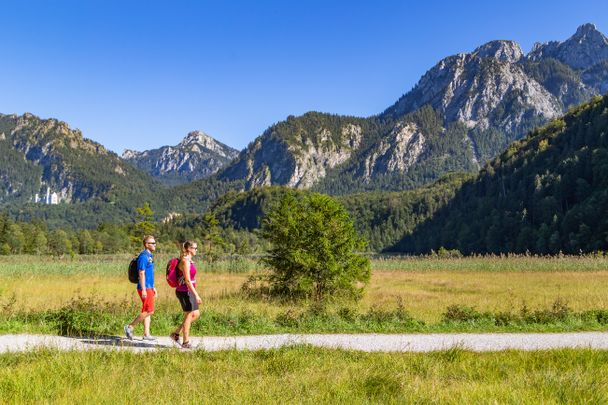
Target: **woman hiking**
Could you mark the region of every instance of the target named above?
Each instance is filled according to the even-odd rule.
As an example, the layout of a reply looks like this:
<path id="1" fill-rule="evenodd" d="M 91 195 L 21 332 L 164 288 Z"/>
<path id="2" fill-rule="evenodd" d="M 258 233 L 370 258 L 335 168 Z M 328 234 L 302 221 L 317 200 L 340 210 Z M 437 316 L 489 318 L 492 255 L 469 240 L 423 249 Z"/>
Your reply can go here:
<path id="1" fill-rule="evenodd" d="M 176 288 L 176 295 L 184 312 L 184 320 L 170 336 L 173 341 L 185 349 L 193 348 L 190 342 L 190 327 L 192 322 L 200 317 L 199 306 L 202 301 L 196 289 L 196 281 L 195 279 L 197 271 L 195 264 L 192 259 L 197 253 L 198 247 L 196 241 L 188 240 L 181 245 L 180 261 L 178 265 L 179 273 L 178 285 Z M 182 341 L 180 345 L 180 332 L 182 335 Z"/>

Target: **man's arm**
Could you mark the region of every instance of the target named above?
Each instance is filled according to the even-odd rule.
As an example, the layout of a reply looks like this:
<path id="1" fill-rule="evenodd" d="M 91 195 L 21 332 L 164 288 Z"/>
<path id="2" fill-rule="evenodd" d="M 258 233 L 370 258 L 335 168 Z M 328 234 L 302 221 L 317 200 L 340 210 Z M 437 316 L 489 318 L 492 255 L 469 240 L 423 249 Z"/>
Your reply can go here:
<path id="1" fill-rule="evenodd" d="M 139 276 L 140 284 L 142 291 L 142 298 L 146 298 L 147 297 L 147 293 L 145 281 L 145 270 L 139 270 Z"/>

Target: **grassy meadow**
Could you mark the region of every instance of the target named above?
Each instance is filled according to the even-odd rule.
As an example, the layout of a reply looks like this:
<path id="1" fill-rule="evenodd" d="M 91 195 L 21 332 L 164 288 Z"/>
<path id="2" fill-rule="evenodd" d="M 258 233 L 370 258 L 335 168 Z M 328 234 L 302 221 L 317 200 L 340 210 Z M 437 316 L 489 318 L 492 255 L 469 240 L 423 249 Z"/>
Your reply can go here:
<path id="1" fill-rule="evenodd" d="M 181 352 L 175 348 L 148 353 L 93 350 L 60 352 L 50 349 L 0 354 L 0 403 L 89 403 L 92 397 L 99 403 L 129 403 L 144 395 L 158 403 L 480 403 L 608 403 L 608 352 L 591 350 L 507 351 L 492 353 L 473 353 L 458 348 L 431 353 L 367 353 L 296 346 L 264 351 Z M 561 331 L 608 329 L 607 257 L 506 257 L 373 259 L 372 279 L 362 300 L 357 303 L 336 301 L 323 306 L 310 302 L 298 303 L 273 299 L 241 289 L 250 276 L 264 271 L 255 261 L 239 258 L 202 266 L 205 271 L 197 277 L 204 300 L 201 319 L 192 326 L 194 335 L 214 335 L 301 332 L 364 332 Z M 134 287 L 125 277 L 129 256 L 83 256 L 61 258 L 19 257 L 0 257 L 0 333 L 45 333 L 71 335 L 122 335 L 122 326 L 134 317 L 140 306 Z M 159 297 L 152 325 L 152 333 L 165 336 L 180 320 L 181 315 L 172 291 L 163 280 L 166 257 L 157 256 Z"/>
<path id="2" fill-rule="evenodd" d="M 317 349 L 304 346 L 256 352 L 180 352 L 174 349 L 140 354 L 113 351 L 59 352 L 48 350 L 0 355 L 0 403 L 90 403 L 92 398 L 97 403 L 107 404 L 152 401 L 156 403 L 440 403 L 451 404 L 474 403 L 509 403 L 526 404 L 549 403 L 606 403 L 608 399 L 608 351 L 564 350 L 529 352 L 470 353 L 459 349 L 423 354 L 407 353 L 367 353 Z"/>
<path id="3" fill-rule="evenodd" d="M 605 330 L 608 323 L 608 258 L 603 256 L 545 257 L 506 257 L 434 258 L 375 258 L 372 263 L 372 279 L 362 300 L 357 303 L 339 301 L 320 306 L 312 302 L 298 303 L 277 300 L 243 291 L 241 287 L 249 277 L 263 271 L 254 260 L 239 258 L 202 266 L 205 271 L 197 277 L 203 300 L 201 319 L 193 326 L 194 333 L 212 335 L 298 332 L 377 332 L 546 331 Z M 0 256 L 0 333 L 120 334 L 123 326 L 137 314 L 140 304 L 134 287 L 126 278 L 127 256 L 81 256 L 62 258 L 27 256 Z M 156 280 L 159 296 L 152 326 L 153 334 L 167 334 L 180 318 L 180 309 L 173 292 L 164 281 L 164 267 L 167 257 L 158 254 Z"/>

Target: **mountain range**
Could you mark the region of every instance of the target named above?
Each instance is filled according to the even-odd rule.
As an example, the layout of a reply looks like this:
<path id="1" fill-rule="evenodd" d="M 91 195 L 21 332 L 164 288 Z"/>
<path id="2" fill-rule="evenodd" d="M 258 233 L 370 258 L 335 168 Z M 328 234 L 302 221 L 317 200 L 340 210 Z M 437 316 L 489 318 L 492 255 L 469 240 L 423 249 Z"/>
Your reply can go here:
<path id="1" fill-rule="evenodd" d="M 522 138 L 530 130 L 562 114 L 569 108 L 608 90 L 608 39 L 591 24 L 583 24 L 568 40 L 535 45 L 527 56 L 516 42 L 505 40 L 491 41 L 470 52 L 447 57 L 426 72 L 413 89 L 379 115 L 366 118 L 342 116 L 312 112 L 273 125 L 241 152 L 236 160 L 218 174 L 219 178 L 230 180 L 245 180 L 247 188 L 265 185 L 284 185 L 300 188 L 311 188 L 332 194 L 378 189 L 395 190 L 415 187 L 432 181 L 449 171 L 476 171 L 487 161 L 505 149 L 511 141 Z"/>
<path id="2" fill-rule="evenodd" d="M 605 251 L 608 246 L 608 94 L 571 109 L 567 114 L 550 121 L 546 126 L 533 130 L 523 139 L 513 142 L 503 153 L 492 159 L 476 174 L 452 173 L 429 185 L 401 192 L 372 192 L 352 194 L 336 197 L 348 211 L 358 232 L 368 241 L 369 250 L 417 254 L 456 249 L 464 253 L 574 254 Z M 288 192 L 299 198 L 309 192 L 278 185 L 225 194 L 214 202 L 208 210 L 224 229 L 250 232 L 259 228 L 266 211 Z M 203 226 L 206 217 L 199 216 L 177 224 L 177 228 Z"/>
<path id="3" fill-rule="evenodd" d="M 192 131 L 177 145 L 139 152 L 126 150 L 122 158 L 95 142 L 84 138 L 81 132 L 56 119 L 42 119 L 32 115 L 0 115 L 0 204 L 18 203 L 18 210 L 37 193 L 45 193 L 47 188 L 57 193 L 61 202 L 79 203 L 96 200 L 95 208 L 107 203 L 128 209 L 147 201 L 152 202 L 160 216 L 174 210 L 201 211 L 223 192 L 272 185 L 314 190 L 336 195 L 375 190 L 406 190 L 427 184 L 452 171 L 476 172 L 514 141 L 522 138 L 531 130 L 562 114 L 572 107 L 608 90 L 608 39 L 591 24 L 583 24 L 567 41 L 536 44 L 527 55 L 516 42 L 505 40 L 491 41 L 469 52 L 446 57 L 424 74 L 415 87 L 378 115 L 366 118 L 314 112 L 288 118 L 271 126 L 239 153 L 200 131 Z"/>

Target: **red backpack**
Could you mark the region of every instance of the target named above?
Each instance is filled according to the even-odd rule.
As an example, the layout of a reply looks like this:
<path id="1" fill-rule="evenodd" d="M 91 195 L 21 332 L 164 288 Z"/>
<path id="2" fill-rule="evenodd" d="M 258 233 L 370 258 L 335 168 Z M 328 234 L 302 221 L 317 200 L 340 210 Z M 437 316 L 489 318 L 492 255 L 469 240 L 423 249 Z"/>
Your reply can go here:
<path id="1" fill-rule="evenodd" d="M 178 265 L 180 260 L 177 258 L 172 258 L 167 262 L 166 273 L 166 280 L 170 287 L 175 288 L 179 285 L 179 272 Z"/>

